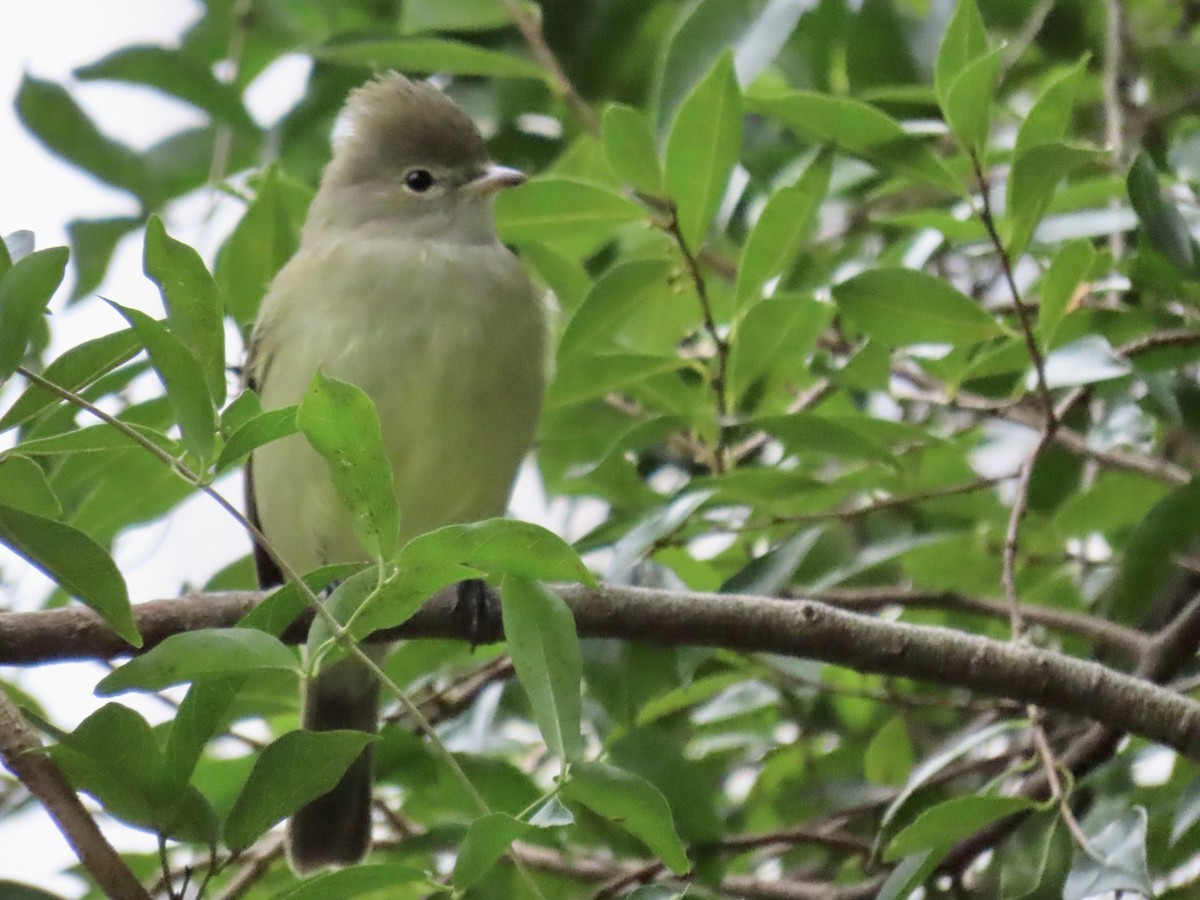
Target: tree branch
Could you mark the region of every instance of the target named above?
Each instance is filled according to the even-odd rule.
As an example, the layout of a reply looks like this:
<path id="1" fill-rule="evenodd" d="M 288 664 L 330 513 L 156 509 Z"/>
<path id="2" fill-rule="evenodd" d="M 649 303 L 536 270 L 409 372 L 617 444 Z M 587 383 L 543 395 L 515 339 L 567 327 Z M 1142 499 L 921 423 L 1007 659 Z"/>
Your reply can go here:
<path id="1" fill-rule="evenodd" d="M 150 900 L 150 895 L 104 836 L 75 791 L 46 752 L 37 736 L 4 691 L 0 689 L 0 758 L 13 774 L 47 810 L 85 869 L 107 896 L 133 900 Z"/>
<path id="2" fill-rule="evenodd" d="M 1139 669 L 1139 677 L 1123 674 L 1100 664 L 1033 647 L 1001 642 L 948 629 L 888 622 L 810 601 L 613 587 L 562 586 L 557 591 L 571 608 L 581 636 L 637 640 L 666 645 L 714 646 L 749 652 L 770 652 L 825 661 L 864 672 L 911 678 L 1039 705 L 1091 719 L 1114 730 L 1139 734 L 1200 761 L 1200 704 L 1144 679 L 1160 674 Z M 28 664 L 58 660 L 106 658 L 131 654 L 134 650 L 88 609 L 74 608 L 32 613 L 0 614 L 0 664 Z M 202 627 L 232 626 L 260 600 L 260 594 L 246 593 L 196 594 L 173 600 L 156 601 L 135 606 L 136 622 L 149 647 L 176 632 Z M 446 590 L 430 600 L 407 624 L 379 635 L 388 638 L 464 638 L 460 618 L 454 614 L 454 591 Z M 1175 642 L 1157 642 L 1146 656 L 1157 658 L 1175 653 Z M 290 641 L 301 641 L 307 626 L 304 616 L 284 636 Z"/>

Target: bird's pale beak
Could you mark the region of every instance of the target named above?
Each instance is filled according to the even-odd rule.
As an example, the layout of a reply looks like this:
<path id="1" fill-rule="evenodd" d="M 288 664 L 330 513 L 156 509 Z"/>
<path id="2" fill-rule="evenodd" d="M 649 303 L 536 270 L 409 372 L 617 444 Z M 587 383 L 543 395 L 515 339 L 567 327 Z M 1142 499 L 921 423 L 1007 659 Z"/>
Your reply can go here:
<path id="1" fill-rule="evenodd" d="M 527 179 L 524 173 L 514 168 L 492 164 L 488 164 L 483 173 L 465 185 L 464 189 L 472 193 L 485 194 L 494 194 L 505 188 L 517 186 L 524 183 Z"/>

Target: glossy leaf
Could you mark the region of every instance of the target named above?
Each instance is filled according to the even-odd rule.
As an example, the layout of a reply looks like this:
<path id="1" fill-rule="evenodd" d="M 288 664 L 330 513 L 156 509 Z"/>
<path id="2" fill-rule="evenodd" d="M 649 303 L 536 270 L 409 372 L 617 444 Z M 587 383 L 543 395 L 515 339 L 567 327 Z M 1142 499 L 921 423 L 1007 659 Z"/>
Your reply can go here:
<path id="1" fill-rule="evenodd" d="M 460 845 L 451 880 L 458 890 L 464 890 L 484 878 L 508 850 L 513 841 L 533 830 L 531 825 L 503 813 L 494 813 L 480 818 L 471 823 Z"/>
<path id="2" fill-rule="evenodd" d="M 342 501 L 353 514 L 355 534 L 367 552 L 376 559 L 388 559 L 396 552 L 399 528 L 399 517 L 390 464 L 384 450 L 380 420 L 370 399 L 359 387 L 328 377 L 318 370 L 296 414 L 296 423 L 315 450 L 326 460 L 334 488 Z"/>
<path id="3" fill-rule="evenodd" d="M 574 549 L 554 533 L 539 525 L 508 519 L 490 519 L 470 524 L 446 526 L 413 539 L 401 551 L 397 559 L 399 566 L 417 567 L 453 564 L 470 566 L 491 574 L 503 574 L 553 581 L 575 581 L 592 584 L 594 579 Z"/>
<path id="4" fill-rule="evenodd" d="M 710 72 L 684 100 L 673 121 L 665 149 L 665 178 L 667 190 L 676 207 L 678 228 L 689 248 L 697 250 L 713 221 L 740 150 L 742 138 L 742 116 L 740 95 L 734 74 L 732 56 L 728 54 L 721 56 Z"/>
<path id="5" fill-rule="evenodd" d="M 102 679 L 96 686 L 96 693 L 101 696 L 109 696 L 130 690 L 157 691 L 169 686 L 212 676 L 271 670 L 298 673 L 299 667 L 293 652 L 275 638 L 264 632 L 243 628 L 205 629 L 172 635 L 146 653 L 132 659 Z"/>
<path id="6" fill-rule="evenodd" d="M 135 625 L 124 578 L 104 548 L 82 532 L 66 524 L 9 506 L 0 505 L 0 542 L 52 579 L 65 590 L 85 603 L 96 612 L 124 639 L 135 647 L 141 647 L 142 640 Z"/>
<path id="7" fill-rule="evenodd" d="M 67 351 L 50 363 L 41 374 L 46 380 L 72 391 L 77 391 L 131 358 L 141 349 L 141 343 L 133 329 L 127 329 L 83 342 Z M 53 405 L 62 402 L 58 395 L 37 385 L 30 385 L 0 419 L 0 431 L 21 425 Z"/>
<path id="8" fill-rule="evenodd" d="M 110 305 L 125 318 L 146 348 L 156 372 L 164 386 L 176 415 L 184 445 L 202 461 L 209 461 L 215 453 L 215 413 L 204 370 L 196 357 L 181 340 L 160 322 L 137 310 L 108 301 Z"/>
<path id="9" fill-rule="evenodd" d="M 233 433 L 222 449 L 214 468 L 219 472 L 227 470 L 245 460 L 252 451 L 264 445 L 297 432 L 299 427 L 297 423 L 297 407 L 290 406 L 261 413 L 244 424 Z"/>
<path id="10" fill-rule="evenodd" d="M 10 376 L 22 362 L 29 342 L 41 322 L 47 305 L 64 276 L 68 255 L 67 248 L 59 247 L 35 252 L 19 260 L 0 279 L 0 382 Z"/>
<path id="11" fill-rule="evenodd" d="M 948 23 L 937 54 L 934 73 L 934 87 L 941 105 L 945 110 L 953 86 L 968 68 L 988 53 L 987 35 L 975 0 L 958 0 L 954 13 Z"/>
<path id="12" fill-rule="evenodd" d="M 29 457 L 11 453 L 0 456 L 0 504 L 22 511 L 49 518 L 56 518 L 61 515 L 62 509 L 50 486 L 43 469 Z"/>
<path id="13" fill-rule="evenodd" d="M 1008 197 L 1006 208 L 1008 234 L 1006 244 L 1007 253 L 1014 258 L 1023 253 L 1032 237 L 1035 229 L 1049 205 L 1060 182 L 1077 169 L 1098 158 L 1098 151 L 1061 143 L 1045 143 L 1030 147 L 1015 157 L 1008 183 Z"/>
<path id="14" fill-rule="evenodd" d="M 954 194 L 962 194 L 960 182 L 922 142 L 905 131 L 901 124 L 877 108 L 858 100 L 802 91 L 794 91 L 755 99 L 747 104 L 750 110 L 775 118 L 799 134 L 832 144 L 886 172 L 902 174 Z"/>
<path id="15" fill-rule="evenodd" d="M 615 266 L 597 281 L 567 325 L 560 340 L 558 351 L 560 359 L 583 352 L 594 353 L 611 340 L 612 335 L 639 306 L 649 290 L 662 284 L 670 273 L 670 264 L 664 259 L 640 259 Z"/>
<path id="16" fill-rule="evenodd" d="M 564 760 L 577 760 L 582 756 L 584 748 L 581 726 L 581 698 L 582 664 L 573 616 L 564 602 L 543 585 L 517 576 L 506 576 L 501 583 L 502 613 L 507 645 L 518 679 L 529 697 L 531 710 L 550 751 Z"/>
<path id="17" fill-rule="evenodd" d="M 573 764 L 570 778 L 563 790 L 567 799 L 583 805 L 599 815 L 619 822 L 622 827 L 641 840 L 676 874 L 683 874 L 692 867 L 676 832 L 670 808 L 661 793 L 650 783 L 627 771 L 603 764 L 590 762 Z"/>
<path id="18" fill-rule="evenodd" d="M 977 302 L 963 294 L 944 281 L 914 270 L 893 268 L 881 268 L 866 271 L 834 287 L 833 294 L 842 312 L 867 334 L 889 346 L 904 346 L 929 343 L 968 344 L 977 343 L 1002 333 L 1002 327 Z"/>
<path id="19" fill-rule="evenodd" d="M 651 195 L 662 194 L 664 187 L 664 180 L 654 136 L 649 121 L 637 110 L 622 104 L 614 104 L 605 111 L 603 122 L 603 138 L 606 157 L 615 174 L 635 189 Z"/>
<path id="20" fill-rule="evenodd" d="M 1193 551 L 1196 539 L 1200 536 L 1200 518 L 1194 514 L 1200 507 L 1200 476 L 1177 488 L 1155 505 L 1134 530 L 1125 547 L 1124 558 L 1112 587 L 1109 599 L 1108 617 L 1123 624 L 1136 625 L 1144 614 L 1152 607 L 1175 576 L 1177 559 L 1184 558 Z"/>
<path id="21" fill-rule="evenodd" d="M 566 178 L 545 178 L 533 180 L 522 186 L 503 192 L 496 200 L 496 218 L 498 232 L 503 240 L 514 243 L 544 242 L 552 244 L 566 232 L 575 240 L 584 235 L 608 236 L 615 226 L 644 219 L 647 215 L 639 205 L 603 187 Z"/>
<path id="22" fill-rule="evenodd" d="M 540 66 L 522 57 L 457 41 L 433 38 L 408 38 L 404 39 L 366 41 L 329 46 L 315 50 L 312 56 L 321 62 L 340 65 L 351 65 L 426 74 L 446 71 L 461 75 L 544 79 L 546 75 Z"/>
<path id="23" fill-rule="evenodd" d="M 353 731 L 332 731 L 320 732 L 292 731 L 274 741 L 261 751 L 224 824 L 224 841 L 231 851 L 238 852 L 248 847 L 271 827 L 310 800 L 332 789 L 363 748 L 376 738 L 363 732 Z"/>
<path id="24" fill-rule="evenodd" d="M 977 795 L 955 798 L 938 804 L 926 810 L 911 824 L 893 838 L 885 854 L 885 859 L 892 861 L 929 849 L 947 848 L 957 840 L 1009 815 L 1035 808 L 1033 801 L 1017 796 Z"/>
<path id="25" fill-rule="evenodd" d="M 743 247 L 737 276 L 736 293 L 739 304 L 744 304 L 759 296 L 769 281 L 785 272 L 799 249 L 816 224 L 820 206 L 828 191 L 831 172 L 831 162 L 829 156 L 822 156 L 812 163 L 794 185 L 780 189 L 772 194 L 750 233 Z"/>
<path id="26" fill-rule="evenodd" d="M 143 262 L 145 273 L 159 288 L 167 314 L 167 326 L 201 364 L 212 401 L 218 406 L 224 404 L 226 387 L 223 307 L 216 284 L 198 253 L 194 249 L 168 236 L 161 220 L 153 215 L 146 226 Z"/>

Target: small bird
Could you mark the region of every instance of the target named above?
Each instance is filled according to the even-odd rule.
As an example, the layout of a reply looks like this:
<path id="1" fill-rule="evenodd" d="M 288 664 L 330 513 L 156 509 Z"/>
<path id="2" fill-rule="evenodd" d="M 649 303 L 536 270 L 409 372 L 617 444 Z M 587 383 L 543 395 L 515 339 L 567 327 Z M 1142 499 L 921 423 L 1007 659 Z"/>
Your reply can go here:
<path id="1" fill-rule="evenodd" d="M 490 163 L 484 141 L 466 112 L 434 85 L 388 72 L 351 92 L 340 120 L 345 125 L 307 215 L 298 250 L 269 286 L 253 329 L 246 369 L 247 381 L 267 411 L 299 403 L 317 371 L 360 387 L 376 404 L 401 516 L 401 542 L 441 526 L 503 515 L 517 470 L 534 437 L 545 381 L 547 299 L 496 235 L 492 200 L 498 191 L 526 180 L 519 171 Z M 299 573 L 327 564 L 370 560 L 355 536 L 350 513 L 335 493 L 325 461 L 298 434 L 256 449 L 246 470 L 248 512 L 278 556 Z M 370 847 L 372 758 L 368 747 L 334 789 L 298 810 L 288 825 L 288 857 L 298 874 L 359 861 Z M 377 730 L 379 685 L 361 662 L 347 658 L 323 668 L 304 691 L 302 725 L 309 730 Z M 282 573 L 261 546 L 254 551 L 261 588 L 282 584 Z"/>

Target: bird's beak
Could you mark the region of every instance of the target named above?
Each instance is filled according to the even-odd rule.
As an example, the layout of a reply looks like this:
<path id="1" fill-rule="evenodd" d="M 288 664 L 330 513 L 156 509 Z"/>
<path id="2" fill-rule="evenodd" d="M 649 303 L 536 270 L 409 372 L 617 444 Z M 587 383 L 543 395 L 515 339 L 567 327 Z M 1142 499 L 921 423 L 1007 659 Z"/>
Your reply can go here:
<path id="1" fill-rule="evenodd" d="M 492 164 L 488 164 L 482 174 L 466 184 L 463 189 L 471 193 L 487 195 L 494 194 L 505 188 L 517 186 L 524 183 L 527 179 L 524 173 L 514 168 Z"/>

